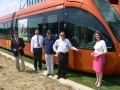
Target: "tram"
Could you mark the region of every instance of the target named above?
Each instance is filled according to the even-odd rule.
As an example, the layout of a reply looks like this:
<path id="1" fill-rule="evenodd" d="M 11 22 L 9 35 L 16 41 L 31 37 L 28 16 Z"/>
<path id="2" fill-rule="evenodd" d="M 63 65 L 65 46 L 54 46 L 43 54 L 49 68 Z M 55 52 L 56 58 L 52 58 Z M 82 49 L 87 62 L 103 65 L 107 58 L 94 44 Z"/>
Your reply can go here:
<path id="1" fill-rule="evenodd" d="M 31 56 L 32 56 L 32 54 L 30 50 L 30 44 L 31 38 L 34 34 L 35 29 L 37 28 L 40 30 L 40 34 L 44 37 L 46 36 L 46 31 L 51 29 L 53 37 L 58 38 L 59 38 L 59 32 L 63 29 L 66 33 L 66 38 L 68 38 L 72 44 L 72 45 L 81 50 L 78 52 L 69 50 L 69 63 L 68 68 L 71 69 L 90 73 L 94 73 L 93 68 L 92 70 L 93 62 L 93 58 L 91 54 L 94 50 L 93 45 L 94 47 L 95 41 L 93 41 L 93 33 L 97 30 L 101 31 L 103 33 L 105 42 L 106 42 L 108 52 L 106 55 L 106 65 L 104 65 L 104 68 L 103 73 L 106 75 L 120 74 L 120 24 L 120 20 L 119 13 L 114 7 L 108 0 L 47 0 L 45 1 L 28 7 L 20 10 L 16 12 L 0 17 L 0 45 L 1 47 L 9 49 L 11 44 L 11 40 L 13 37 L 13 33 L 16 29 L 19 33 L 19 37 L 23 38 L 25 42 L 26 47 L 24 48 L 25 52 L 26 55 Z M 54 62 L 57 63 L 59 58 L 55 54 L 54 58 Z M 44 52 L 43 55 L 42 59 L 44 60 Z"/>
<path id="2" fill-rule="evenodd" d="M 120 16 L 120 6 L 116 5 L 113 5 L 113 6 Z"/>

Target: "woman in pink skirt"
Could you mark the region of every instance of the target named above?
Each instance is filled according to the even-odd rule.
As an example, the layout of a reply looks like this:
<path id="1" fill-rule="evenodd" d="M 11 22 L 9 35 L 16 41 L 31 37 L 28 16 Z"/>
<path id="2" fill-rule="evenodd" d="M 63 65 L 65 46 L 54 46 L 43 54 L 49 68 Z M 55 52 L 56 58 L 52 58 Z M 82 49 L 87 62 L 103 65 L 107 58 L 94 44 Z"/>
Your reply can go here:
<path id="1" fill-rule="evenodd" d="M 94 45 L 94 49 L 95 49 L 93 53 L 90 54 L 94 57 L 93 64 L 93 69 L 96 73 L 96 77 L 97 79 L 95 85 L 98 87 L 102 86 L 101 85 L 103 73 L 102 74 L 103 69 L 104 57 L 107 52 L 107 49 L 105 41 L 103 40 L 103 36 L 101 32 L 97 31 L 96 31 L 93 36 L 93 38 L 96 42 L 95 47 Z"/>

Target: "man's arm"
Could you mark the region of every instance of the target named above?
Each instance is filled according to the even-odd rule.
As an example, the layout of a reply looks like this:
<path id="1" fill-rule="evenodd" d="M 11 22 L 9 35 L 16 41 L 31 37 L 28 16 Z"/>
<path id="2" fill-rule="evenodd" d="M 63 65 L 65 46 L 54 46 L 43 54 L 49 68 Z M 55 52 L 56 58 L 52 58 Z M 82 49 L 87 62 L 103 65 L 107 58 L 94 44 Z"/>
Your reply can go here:
<path id="1" fill-rule="evenodd" d="M 42 52 L 44 52 L 45 41 L 45 37 L 43 40 Z"/>
<path id="2" fill-rule="evenodd" d="M 14 51 L 13 44 L 13 38 L 11 41 L 11 46 L 10 47 L 12 51 Z"/>
<path id="3" fill-rule="evenodd" d="M 53 48 L 54 52 L 58 53 L 57 52 L 57 47 L 56 49 L 57 45 L 57 39 L 53 45 Z"/>
<path id="4" fill-rule="evenodd" d="M 22 43 L 22 48 L 26 47 L 25 46 L 24 40 L 22 38 L 23 45 Z"/>
<path id="5" fill-rule="evenodd" d="M 43 46 L 43 41 L 44 39 L 41 35 L 41 43 Z"/>
<path id="6" fill-rule="evenodd" d="M 13 38 L 11 41 L 11 47 L 10 47 L 12 51 L 16 52 L 17 51 L 14 47 L 13 42 Z"/>
<path id="7" fill-rule="evenodd" d="M 33 41 L 33 37 L 31 40 L 31 52 L 33 52 L 33 46 L 34 42 Z"/>
<path id="8" fill-rule="evenodd" d="M 20 50 L 24 48 L 25 46 L 24 40 L 21 38 L 19 38 L 19 40 L 21 43 L 21 45 L 18 50 Z"/>
<path id="9" fill-rule="evenodd" d="M 73 47 L 70 41 L 68 39 L 68 47 L 72 50 L 79 51 L 77 48 Z"/>

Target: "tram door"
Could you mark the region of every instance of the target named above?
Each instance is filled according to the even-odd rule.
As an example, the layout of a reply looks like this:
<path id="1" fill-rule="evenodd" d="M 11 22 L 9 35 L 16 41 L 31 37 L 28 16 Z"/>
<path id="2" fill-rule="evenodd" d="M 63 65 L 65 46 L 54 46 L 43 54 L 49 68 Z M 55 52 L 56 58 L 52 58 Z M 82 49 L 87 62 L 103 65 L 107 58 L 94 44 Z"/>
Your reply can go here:
<path id="1" fill-rule="evenodd" d="M 89 70 L 92 66 L 93 59 L 91 55 L 91 54 L 93 51 L 93 47 L 95 43 L 95 41 L 93 41 L 93 35 L 94 31 L 91 29 L 84 26 L 78 26 L 74 25 L 74 36 L 76 40 L 79 45 L 78 49 L 79 48 L 80 49 L 79 52 L 73 51 L 74 58 L 73 63 L 73 68 L 78 69 L 76 70 L 81 70 L 84 71 L 82 70 L 88 71 L 86 70 L 90 71 Z"/>

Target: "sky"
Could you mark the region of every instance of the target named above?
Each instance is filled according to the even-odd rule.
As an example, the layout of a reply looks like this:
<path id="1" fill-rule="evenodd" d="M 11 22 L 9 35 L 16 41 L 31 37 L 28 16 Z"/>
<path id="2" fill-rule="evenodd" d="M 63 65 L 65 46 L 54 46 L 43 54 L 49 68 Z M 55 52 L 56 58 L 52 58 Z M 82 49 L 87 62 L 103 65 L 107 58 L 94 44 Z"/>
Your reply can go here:
<path id="1" fill-rule="evenodd" d="M 0 17 L 5 15 L 19 10 L 20 8 L 20 2 L 21 0 L 0 0 Z M 21 7 L 22 6 L 23 7 L 26 1 L 27 0 L 22 0 Z"/>

